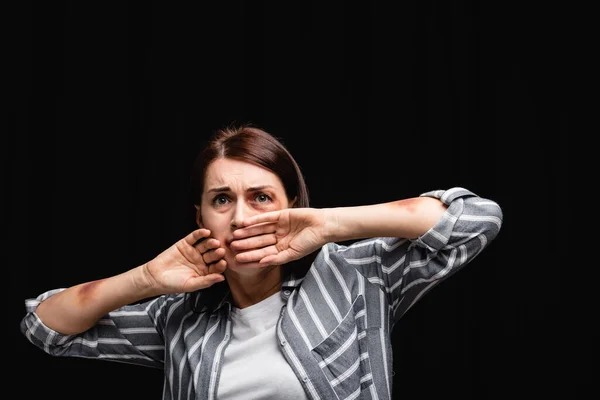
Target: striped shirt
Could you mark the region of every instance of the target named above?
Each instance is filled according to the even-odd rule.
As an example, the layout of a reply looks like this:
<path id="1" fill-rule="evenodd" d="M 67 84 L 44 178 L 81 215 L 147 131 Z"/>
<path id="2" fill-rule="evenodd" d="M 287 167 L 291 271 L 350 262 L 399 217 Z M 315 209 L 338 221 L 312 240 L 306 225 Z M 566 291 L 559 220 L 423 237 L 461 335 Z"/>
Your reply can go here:
<path id="1" fill-rule="evenodd" d="M 360 240 L 348 245 L 329 243 L 322 247 L 305 277 L 285 280 L 280 293 L 286 304 L 281 310 L 276 329 L 276 337 L 282 352 L 310 399 L 392 399 L 392 357 L 391 332 L 396 322 L 427 292 L 470 262 L 497 236 L 502 224 L 502 211 L 496 202 L 482 198 L 462 187 L 421 194 L 441 199 L 448 207 L 440 221 L 421 237 L 411 240 L 392 237 L 383 237 Z M 26 314 L 21 323 L 21 330 L 29 341 L 50 355 L 92 358 L 136 364 L 164 369 L 163 399 L 218 399 L 218 386 L 224 351 L 229 341 L 231 330 L 231 299 L 226 299 L 212 312 L 197 313 L 191 310 L 184 294 L 160 296 L 143 302 L 122 307 L 108 314 L 89 330 L 77 335 L 63 335 L 46 327 L 34 312 L 38 304 L 63 288 L 44 292 L 36 298 L 26 300 Z"/>

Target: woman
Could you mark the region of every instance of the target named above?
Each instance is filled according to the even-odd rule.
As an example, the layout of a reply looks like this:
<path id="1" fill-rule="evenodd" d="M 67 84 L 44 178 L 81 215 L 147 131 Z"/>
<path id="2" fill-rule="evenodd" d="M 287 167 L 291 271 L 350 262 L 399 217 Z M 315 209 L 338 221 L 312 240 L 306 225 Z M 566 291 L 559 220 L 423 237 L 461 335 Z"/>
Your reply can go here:
<path id="1" fill-rule="evenodd" d="M 300 169 L 283 144 L 267 132 L 251 126 L 221 129 L 198 157 L 191 182 L 198 228 L 150 261 L 118 275 L 64 289 L 52 290 L 26 301 L 27 313 L 21 323 L 22 332 L 32 343 L 51 355 L 94 358 L 164 368 L 163 399 L 279 399 L 392 398 L 390 333 L 396 321 L 428 291 L 473 260 L 499 233 L 503 217 L 499 205 L 462 188 L 432 191 L 413 198 L 372 205 L 318 209 L 309 207 L 308 195 Z"/>

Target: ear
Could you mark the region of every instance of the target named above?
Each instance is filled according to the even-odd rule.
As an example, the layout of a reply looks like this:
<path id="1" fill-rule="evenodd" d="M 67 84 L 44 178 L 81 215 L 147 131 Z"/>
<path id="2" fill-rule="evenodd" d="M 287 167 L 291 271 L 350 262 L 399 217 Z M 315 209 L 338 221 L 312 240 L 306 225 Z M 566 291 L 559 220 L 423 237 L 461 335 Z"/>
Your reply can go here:
<path id="1" fill-rule="evenodd" d="M 196 208 L 196 212 L 195 221 L 199 228 L 202 228 L 203 226 L 201 212 L 200 206 L 196 205 L 193 206 Z"/>
<path id="2" fill-rule="evenodd" d="M 294 197 L 294 198 L 289 204 L 288 208 L 295 208 L 297 201 L 297 197 Z"/>

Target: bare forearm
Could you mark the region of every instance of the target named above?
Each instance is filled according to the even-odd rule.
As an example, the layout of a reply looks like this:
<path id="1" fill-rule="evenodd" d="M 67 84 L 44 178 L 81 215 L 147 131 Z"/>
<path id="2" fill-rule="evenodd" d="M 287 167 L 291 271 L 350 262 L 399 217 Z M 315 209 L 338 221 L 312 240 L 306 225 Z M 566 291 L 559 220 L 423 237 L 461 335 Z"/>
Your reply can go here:
<path id="1" fill-rule="evenodd" d="M 387 237 L 417 238 L 426 232 L 437 223 L 445 211 L 447 207 L 444 203 L 437 199 L 429 197 L 418 197 L 386 203 L 362 206 L 330 208 L 326 210 L 327 228 L 327 236 L 329 241 L 342 241 L 373 237 Z"/>
<path id="2" fill-rule="evenodd" d="M 115 276 L 80 284 L 71 287 L 50 297 L 38 305 L 36 313 L 45 325 L 58 332 L 65 334 L 74 334 L 82 332 L 90 328 L 101 318 L 109 312 L 128 304 L 153 296 L 144 274 L 144 265 Z"/>

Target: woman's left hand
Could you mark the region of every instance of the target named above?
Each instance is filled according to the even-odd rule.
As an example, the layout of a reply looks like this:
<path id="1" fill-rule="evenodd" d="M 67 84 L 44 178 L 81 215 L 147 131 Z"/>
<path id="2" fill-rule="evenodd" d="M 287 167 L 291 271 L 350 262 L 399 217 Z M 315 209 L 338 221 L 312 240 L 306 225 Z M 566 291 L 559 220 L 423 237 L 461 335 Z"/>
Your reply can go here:
<path id="1" fill-rule="evenodd" d="M 233 232 L 234 239 L 230 244 L 231 248 L 239 252 L 236 256 L 237 262 L 257 262 L 261 264 L 280 265 L 303 257 L 313 252 L 326 243 L 324 232 L 325 222 L 324 210 L 312 208 L 290 208 L 281 210 L 268 212 L 250 217 L 243 221 L 240 228 Z"/>

